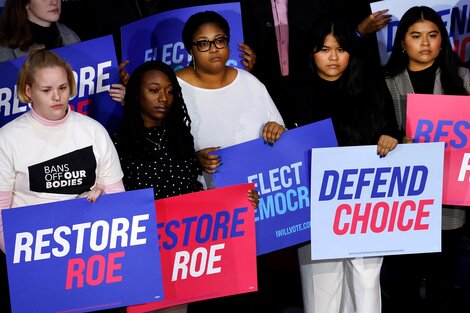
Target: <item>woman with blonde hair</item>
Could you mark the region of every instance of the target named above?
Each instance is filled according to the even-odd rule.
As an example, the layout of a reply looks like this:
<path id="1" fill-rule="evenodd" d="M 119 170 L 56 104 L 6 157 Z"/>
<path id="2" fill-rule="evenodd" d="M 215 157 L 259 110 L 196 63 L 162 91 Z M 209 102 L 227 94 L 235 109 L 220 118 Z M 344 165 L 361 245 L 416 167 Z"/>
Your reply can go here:
<path id="1" fill-rule="evenodd" d="M 5 259 L 5 249 L 1 216 L 1 210 L 24 206 L 67 200 L 86 196 L 87 201 L 94 203 L 101 193 L 111 193 L 124 191 L 122 180 L 123 175 L 115 148 L 107 132 L 101 124 L 91 118 L 71 110 L 68 101 L 76 92 L 76 84 L 70 65 L 54 53 L 43 49 L 33 49 L 20 70 L 17 86 L 18 94 L 21 101 L 29 103 L 32 109 L 0 128 L 0 245 L 2 265 L 0 269 L 0 276 L 6 276 Z M 7 300 L 2 298 L 2 312 L 9 312 L 10 308 Z M 7 293 L 2 293 L 2 297 L 9 298 Z M 49 173 L 59 173 L 55 178 Z M 79 178 L 75 173 L 80 173 Z"/>

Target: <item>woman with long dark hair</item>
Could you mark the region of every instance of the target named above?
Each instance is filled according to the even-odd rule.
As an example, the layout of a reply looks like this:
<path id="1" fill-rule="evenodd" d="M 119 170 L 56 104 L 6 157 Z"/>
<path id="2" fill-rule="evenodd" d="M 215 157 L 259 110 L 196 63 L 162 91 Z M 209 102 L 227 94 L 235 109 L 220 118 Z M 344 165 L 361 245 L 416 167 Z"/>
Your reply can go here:
<path id="1" fill-rule="evenodd" d="M 154 187 L 155 199 L 159 199 L 202 190 L 202 186 L 197 180 L 200 170 L 196 162 L 193 138 L 190 131 L 190 119 L 182 95 L 180 86 L 172 69 L 163 62 L 155 61 L 148 61 L 137 68 L 133 73 L 128 83 L 125 99 L 123 122 L 119 132 L 113 137 L 121 162 L 124 173 L 124 184 L 127 190 L 131 190 Z"/>
<path id="2" fill-rule="evenodd" d="M 390 58 L 384 68 L 388 87 L 392 95 L 394 101 L 398 124 L 404 135 L 406 112 L 406 96 L 410 93 L 441 94 L 454 95 L 469 95 L 470 81 L 468 70 L 464 68 L 460 60 L 453 50 L 446 28 L 440 16 L 432 8 L 422 6 L 410 8 L 403 16 L 398 26 Z M 426 25 L 425 33 L 415 26 Z"/>
<path id="3" fill-rule="evenodd" d="M 114 142 L 118 152 L 124 174 L 123 182 L 126 190 L 132 190 L 153 187 L 155 200 L 203 190 L 202 184 L 197 180 L 201 170 L 197 162 L 193 138 L 191 134 L 191 123 L 178 81 L 172 69 L 164 63 L 159 61 L 148 61 L 137 68 L 132 74 L 128 82 L 125 100 L 123 123 L 119 131 L 114 137 Z M 157 311 L 158 312 L 186 313 L 188 305 L 184 304 Z M 258 201 L 258 193 L 250 190 L 246 195 L 256 208 Z"/>
<path id="4" fill-rule="evenodd" d="M 328 118 L 332 120 L 339 146 L 372 145 L 377 144 L 377 154 L 382 157 L 395 148 L 398 142 L 398 133 L 392 105 L 384 83 L 364 72 L 354 35 L 351 29 L 343 22 L 328 18 L 318 20 L 309 38 L 311 55 L 311 75 L 293 84 L 293 118 L 290 125 L 299 126 Z M 382 261 L 381 257 L 358 258 L 320 261 L 311 261 L 310 243 L 298 249 L 305 313 L 338 313 L 345 302 L 347 286 L 354 286 L 350 291 L 358 313 L 377 313 L 381 311 L 381 297 L 379 280 Z M 346 285 L 346 277 L 352 280 Z"/>
<path id="5" fill-rule="evenodd" d="M 438 13 L 429 7 L 421 6 L 411 8 L 404 14 L 399 23 L 391 55 L 389 60 L 385 67 L 386 81 L 394 102 L 398 125 L 404 137 L 403 141 L 409 143 L 414 141 L 405 135 L 406 125 L 407 95 L 412 93 L 427 94 L 470 95 L 470 77 L 468 69 L 463 67 L 457 55 L 453 51 L 445 25 Z M 426 299 L 433 312 L 455 312 L 450 308 L 452 292 L 455 282 L 455 272 L 458 260 L 459 241 L 465 220 L 465 208 L 444 206 L 442 210 L 442 252 L 426 254 L 393 256 L 387 257 L 385 261 L 390 287 L 389 293 L 393 312 L 397 309 L 401 312 L 415 312 L 422 311 L 420 292 L 422 282 L 426 281 Z M 402 306 L 402 302 L 411 303 L 406 307 Z"/>

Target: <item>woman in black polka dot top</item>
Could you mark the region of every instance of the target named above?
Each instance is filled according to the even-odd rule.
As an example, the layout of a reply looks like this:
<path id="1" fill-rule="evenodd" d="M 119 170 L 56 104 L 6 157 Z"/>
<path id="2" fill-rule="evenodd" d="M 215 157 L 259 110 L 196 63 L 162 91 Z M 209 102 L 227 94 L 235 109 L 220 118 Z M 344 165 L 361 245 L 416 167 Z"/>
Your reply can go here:
<path id="1" fill-rule="evenodd" d="M 124 183 L 126 190 L 133 190 L 154 187 L 155 200 L 202 190 L 202 185 L 196 180 L 201 171 L 196 163 L 193 138 L 190 132 L 190 121 L 177 79 L 172 69 L 164 63 L 157 61 L 149 61 L 139 66 L 133 73 L 128 83 L 124 108 L 124 118 L 119 132 L 112 137 L 119 155 L 124 175 Z"/>

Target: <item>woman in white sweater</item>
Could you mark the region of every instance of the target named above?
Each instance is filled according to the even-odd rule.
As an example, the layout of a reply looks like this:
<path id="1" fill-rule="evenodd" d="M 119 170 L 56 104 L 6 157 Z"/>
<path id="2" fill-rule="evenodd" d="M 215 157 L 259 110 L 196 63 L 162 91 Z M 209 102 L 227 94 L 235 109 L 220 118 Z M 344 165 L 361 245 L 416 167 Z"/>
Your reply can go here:
<path id="1" fill-rule="evenodd" d="M 232 67 L 226 66 L 229 55 L 230 30 L 227 21 L 218 13 L 211 11 L 195 13 L 188 19 L 183 30 L 183 40 L 185 47 L 192 56 L 192 62 L 189 66 L 178 71 L 177 74 L 192 123 L 192 130 L 199 163 L 206 173 L 212 174 L 221 163 L 220 158 L 212 153 L 221 147 L 226 147 L 261 137 L 268 142 L 273 143 L 280 138 L 285 129 L 283 120 L 265 87 L 259 80 L 246 71 Z"/>

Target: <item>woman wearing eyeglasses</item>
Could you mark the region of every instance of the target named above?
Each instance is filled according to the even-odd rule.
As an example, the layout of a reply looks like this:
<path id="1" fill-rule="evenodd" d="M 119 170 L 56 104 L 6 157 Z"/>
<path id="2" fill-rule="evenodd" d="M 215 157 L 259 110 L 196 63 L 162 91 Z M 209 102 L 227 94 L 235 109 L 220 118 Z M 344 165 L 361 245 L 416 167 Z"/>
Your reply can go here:
<path id="1" fill-rule="evenodd" d="M 264 85 L 248 72 L 241 69 L 225 66 L 229 56 L 230 29 L 227 21 L 217 13 L 209 10 L 192 15 L 185 24 L 182 35 L 185 47 L 193 59 L 189 66 L 176 72 L 192 123 L 191 130 L 194 138 L 198 161 L 204 171 L 209 174 L 214 173 L 216 169 L 222 162 L 216 154 L 210 154 L 221 147 L 225 147 L 262 137 L 266 142 L 273 143 L 278 140 L 285 129 L 283 120 Z M 212 182 L 209 175 L 205 175 L 205 182 L 207 187 L 212 187 Z"/>

